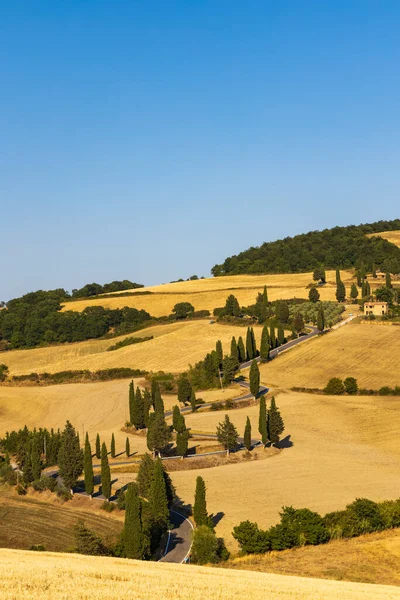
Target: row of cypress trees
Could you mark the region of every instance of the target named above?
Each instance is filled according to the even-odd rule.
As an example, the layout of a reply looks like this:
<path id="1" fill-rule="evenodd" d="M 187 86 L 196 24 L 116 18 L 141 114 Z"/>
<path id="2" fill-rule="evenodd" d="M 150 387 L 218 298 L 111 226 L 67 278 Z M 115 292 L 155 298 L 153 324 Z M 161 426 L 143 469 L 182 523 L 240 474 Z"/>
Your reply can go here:
<path id="1" fill-rule="evenodd" d="M 269 442 L 274 445 L 278 443 L 281 435 L 285 429 L 283 420 L 279 410 L 276 404 L 275 397 L 271 397 L 271 402 L 269 410 L 267 410 L 265 397 L 264 395 L 260 397 L 259 414 L 259 432 L 261 436 L 263 444 Z"/>

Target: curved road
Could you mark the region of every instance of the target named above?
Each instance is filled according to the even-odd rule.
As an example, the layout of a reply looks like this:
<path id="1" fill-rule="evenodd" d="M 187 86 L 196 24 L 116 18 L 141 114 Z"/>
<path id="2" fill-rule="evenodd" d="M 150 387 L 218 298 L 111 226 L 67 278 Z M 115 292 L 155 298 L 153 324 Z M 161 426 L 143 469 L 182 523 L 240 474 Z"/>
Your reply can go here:
<path id="1" fill-rule="evenodd" d="M 159 562 L 179 563 L 183 563 L 189 556 L 192 543 L 192 537 L 193 525 L 184 515 L 172 509 L 170 511 L 170 520 L 173 526 L 173 528 L 169 531 L 169 535 L 164 555 Z"/>

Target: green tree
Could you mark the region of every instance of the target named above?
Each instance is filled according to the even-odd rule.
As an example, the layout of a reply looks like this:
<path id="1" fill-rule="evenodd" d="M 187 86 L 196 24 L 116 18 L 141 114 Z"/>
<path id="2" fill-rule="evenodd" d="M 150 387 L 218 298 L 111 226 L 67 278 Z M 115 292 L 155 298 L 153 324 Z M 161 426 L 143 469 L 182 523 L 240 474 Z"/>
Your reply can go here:
<path id="1" fill-rule="evenodd" d="M 88 495 L 92 496 L 94 489 L 94 479 L 92 459 L 92 453 L 89 438 L 88 431 L 86 434 L 84 452 L 84 476 L 85 490 Z"/>
<path id="2" fill-rule="evenodd" d="M 238 354 L 239 362 L 241 363 L 245 362 L 246 358 L 246 353 L 244 344 L 243 339 L 241 336 L 239 336 L 238 341 Z"/>
<path id="3" fill-rule="evenodd" d="M 186 405 L 190 400 L 192 390 L 192 386 L 190 382 L 186 376 L 182 375 L 178 380 L 178 401 Z"/>
<path id="4" fill-rule="evenodd" d="M 75 541 L 75 545 L 74 552 L 81 554 L 98 556 L 101 555 L 107 555 L 110 553 L 98 535 L 86 527 L 83 520 L 79 520 L 74 527 Z"/>
<path id="5" fill-rule="evenodd" d="M 111 476 L 110 469 L 108 461 L 107 450 L 106 444 L 103 442 L 101 450 L 101 491 L 103 496 L 109 501 L 111 494 Z"/>
<path id="6" fill-rule="evenodd" d="M 293 326 L 294 324 L 294 328 L 298 335 L 299 334 L 304 330 L 305 323 L 304 325 L 304 320 L 300 312 L 297 312 L 295 316 Z"/>
<path id="7" fill-rule="evenodd" d="M 254 358 L 251 364 L 249 377 L 250 385 L 250 391 L 253 396 L 256 397 L 259 391 L 260 383 L 260 374 L 257 362 Z"/>
<path id="8" fill-rule="evenodd" d="M 234 449 L 237 445 L 238 433 L 235 426 L 231 422 L 228 415 L 225 415 L 224 421 L 217 426 L 217 438 L 219 443 L 223 445 L 228 452 Z"/>
<path id="9" fill-rule="evenodd" d="M 385 275 L 385 287 L 388 289 L 392 289 L 393 285 L 392 287 L 391 275 L 390 272 L 387 271 Z"/>
<path id="10" fill-rule="evenodd" d="M 318 310 L 317 319 L 317 327 L 320 332 L 324 331 L 325 327 L 325 318 L 324 311 L 322 303 L 321 303 Z"/>
<path id="11" fill-rule="evenodd" d="M 218 360 L 218 365 L 220 369 L 222 369 L 223 353 L 222 343 L 219 339 L 216 343 L 216 352 Z"/>
<path id="12" fill-rule="evenodd" d="M 129 416 L 130 414 L 129 420 L 131 424 L 133 424 L 134 416 L 135 393 L 134 388 L 134 383 L 132 380 L 129 385 Z"/>
<path id="13" fill-rule="evenodd" d="M 223 372 L 223 384 L 228 385 L 234 380 L 236 372 L 238 368 L 238 364 L 235 358 L 230 356 L 226 356 L 223 360 L 222 368 Z"/>
<path id="14" fill-rule="evenodd" d="M 244 445 L 248 451 L 250 451 L 252 446 L 251 437 L 251 423 L 249 417 L 247 417 L 244 433 Z"/>
<path id="15" fill-rule="evenodd" d="M 372 266 L 372 274 L 373 278 L 377 278 L 376 267 L 375 263 L 373 263 Z"/>
<path id="16" fill-rule="evenodd" d="M 281 322 L 278 326 L 277 337 L 279 345 L 283 345 L 285 342 L 285 337 L 284 330 Z"/>
<path id="17" fill-rule="evenodd" d="M 145 536 L 143 531 L 142 514 L 142 505 L 139 497 L 137 484 L 131 482 L 128 486 L 125 496 L 125 518 L 123 534 L 124 553 L 127 558 L 136 559 L 140 560 L 144 558 Z"/>
<path id="18" fill-rule="evenodd" d="M 277 345 L 276 340 L 275 329 L 273 325 L 271 325 L 270 330 L 270 343 L 271 349 L 277 348 L 276 347 Z"/>
<path id="19" fill-rule="evenodd" d="M 154 417 L 150 419 L 148 427 L 147 438 L 147 442 L 148 448 L 156 453 L 160 454 L 167 446 L 172 437 L 171 434 L 170 428 L 165 421 L 163 414 L 153 413 Z"/>
<path id="20" fill-rule="evenodd" d="M 324 387 L 324 392 L 329 395 L 340 395 L 344 394 L 345 390 L 343 382 L 340 378 L 334 377 L 329 380 L 325 388 Z"/>
<path id="21" fill-rule="evenodd" d="M 130 456 L 130 441 L 128 437 L 126 437 L 126 444 L 125 449 L 126 457 L 129 458 Z"/>
<path id="22" fill-rule="evenodd" d="M 137 430 L 141 429 L 145 427 L 145 410 L 143 397 L 140 389 L 137 385 L 134 400 L 132 419 L 132 423 Z"/>
<path id="23" fill-rule="evenodd" d="M 143 457 L 140 464 L 137 479 L 136 481 L 138 486 L 139 493 L 143 498 L 149 499 L 153 480 L 154 470 L 154 461 L 150 455 L 146 453 Z"/>
<path id="24" fill-rule="evenodd" d="M 314 286 L 310 288 L 309 294 L 309 298 L 310 302 L 315 303 L 319 301 L 320 297 L 320 295 L 316 287 Z"/>
<path id="25" fill-rule="evenodd" d="M 151 487 L 149 501 L 152 514 L 154 521 L 160 526 L 166 530 L 168 527 L 169 516 L 167 492 L 166 487 L 163 468 L 161 459 L 157 458 L 154 463 L 153 479 Z"/>
<path id="26" fill-rule="evenodd" d="M 111 458 L 115 458 L 116 454 L 115 443 L 115 437 L 113 432 L 111 438 L 110 452 Z"/>
<path id="27" fill-rule="evenodd" d="M 32 439 L 30 455 L 31 457 L 31 461 L 32 477 L 35 482 L 40 479 L 42 470 L 41 453 L 39 445 L 39 438 L 36 434 Z"/>
<path id="28" fill-rule="evenodd" d="M 181 456 L 185 456 L 187 452 L 188 448 L 188 443 L 190 436 L 189 432 L 186 428 L 178 432 L 176 438 L 176 450 L 178 455 Z"/>
<path id="29" fill-rule="evenodd" d="M 172 310 L 172 312 L 176 314 L 175 315 L 177 319 L 185 319 L 191 316 L 195 310 L 193 306 L 188 302 L 180 302 L 182 303 L 177 303 Z"/>
<path id="30" fill-rule="evenodd" d="M 336 276 L 335 274 L 336 280 L 336 284 L 338 287 L 339 282 L 341 282 L 340 268 L 336 268 Z M 361 270 L 360 268 L 360 272 L 361 274 Z M 363 275 L 362 276 L 363 278 Z"/>
<path id="31" fill-rule="evenodd" d="M 219 543 L 217 538 L 215 532 L 208 527 L 204 525 L 195 529 L 193 533 L 193 539 L 191 551 L 192 562 L 199 564 L 208 564 L 217 563 L 219 560 L 218 552 L 219 548 Z"/>
<path id="32" fill-rule="evenodd" d="M 355 283 L 352 283 L 351 287 L 350 296 L 353 300 L 356 300 L 358 296 L 358 289 Z"/>
<path id="33" fill-rule="evenodd" d="M 191 395 L 190 399 L 191 411 L 194 412 L 196 411 L 196 398 L 195 393 L 192 387 Z"/>
<path id="34" fill-rule="evenodd" d="M 269 358 L 270 347 L 269 344 L 269 333 L 268 326 L 264 325 L 261 336 L 260 355 L 262 361 L 267 361 Z"/>
<path id="35" fill-rule="evenodd" d="M 235 337 L 233 336 L 231 340 L 231 348 L 230 355 L 239 365 L 239 355 L 238 348 Z"/>
<path id="36" fill-rule="evenodd" d="M 247 360 L 251 360 L 255 357 L 254 348 L 254 343 L 253 339 L 254 333 L 253 335 L 252 330 L 249 326 L 246 335 L 246 356 Z"/>
<path id="37" fill-rule="evenodd" d="M 279 301 L 277 304 L 277 309 L 276 318 L 282 323 L 287 323 L 289 319 L 289 308 L 287 302 L 283 301 Z"/>
<path id="38" fill-rule="evenodd" d="M 357 380 L 353 377 L 347 377 L 344 381 L 343 383 L 344 387 L 346 393 L 352 395 L 356 394 L 358 391 L 358 387 Z"/>
<path id="39" fill-rule="evenodd" d="M 80 447 L 79 438 L 74 428 L 68 420 L 61 436 L 61 441 L 58 459 L 59 474 L 66 488 L 73 489 L 83 471 L 83 453 Z"/>
<path id="40" fill-rule="evenodd" d="M 268 439 L 267 426 L 267 417 L 266 400 L 263 394 L 260 399 L 259 412 L 259 432 L 262 438 L 262 441 L 264 445 L 266 444 Z"/>
<path id="41" fill-rule="evenodd" d="M 173 407 L 172 416 L 173 429 L 176 431 L 180 430 L 180 425 L 182 416 L 180 411 L 179 406 L 176 405 Z"/>
<path id="42" fill-rule="evenodd" d="M 344 283 L 341 281 L 339 281 L 337 285 L 336 294 L 336 298 L 338 302 L 344 302 L 346 297 L 346 291 Z"/>
<path id="43" fill-rule="evenodd" d="M 156 414 L 162 416 L 164 419 L 164 405 L 159 385 L 157 381 L 153 380 L 152 381 L 152 389 L 151 393 L 154 410 Z"/>
<path id="44" fill-rule="evenodd" d="M 207 510 L 206 497 L 206 487 L 204 479 L 199 475 L 196 480 L 195 498 L 193 508 L 193 515 L 196 526 L 200 527 L 200 526 L 204 525 L 212 529 L 213 529 L 213 524 L 212 520 L 208 514 Z"/>
<path id="45" fill-rule="evenodd" d="M 98 433 L 97 433 L 96 437 L 95 450 L 95 454 L 97 459 L 100 459 L 101 457 L 101 448 L 100 437 Z"/>
<path id="46" fill-rule="evenodd" d="M 268 438 L 271 443 L 275 445 L 279 442 L 280 436 L 284 430 L 284 423 L 279 410 L 276 405 L 275 401 L 275 397 L 272 397 L 271 402 L 270 408 L 268 412 L 267 419 L 267 428 Z"/>
<path id="47" fill-rule="evenodd" d="M 145 426 L 147 429 L 150 410 L 150 409 L 152 405 L 151 394 L 146 388 L 144 391 L 143 398 L 143 402 L 144 420 Z"/>
<path id="48" fill-rule="evenodd" d="M 229 316 L 239 317 L 240 313 L 240 306 L 237 299 L 234 295 L 229 295 L 226 301 L 224 313 Z"/>

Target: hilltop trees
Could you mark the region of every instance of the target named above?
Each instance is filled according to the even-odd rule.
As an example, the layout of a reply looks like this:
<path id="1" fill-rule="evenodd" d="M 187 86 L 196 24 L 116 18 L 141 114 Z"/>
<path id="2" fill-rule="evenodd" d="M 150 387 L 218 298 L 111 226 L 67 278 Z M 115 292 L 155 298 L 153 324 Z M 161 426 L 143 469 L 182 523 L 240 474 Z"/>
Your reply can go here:
<path id="1" fill-rule="evenodd" d="M 88 433 L 86 433 L 84 453 L 84 474 L 85 490 L 88 495 L 92 496 L 94 489 L 94 479 L 92 459 L 92 453 Z"/>
<path id="2" fill-rule="evenodd" d="M 110 469 L 108 461 L 107 450 L 106 444 L 103 442 L 101 450 L 101 491 L 103 496 L 109 501 L 111 494 L 111 476 Z"/>
<path id="3" fill-rule="evenodd" d="M 83 453 L 80 447 L 79 437 L 74 428 L 68 420 L 61 436 L 61 443 L 58 458 L 59 473 L 65 487 L 72 490 L 83 471 Z"/>

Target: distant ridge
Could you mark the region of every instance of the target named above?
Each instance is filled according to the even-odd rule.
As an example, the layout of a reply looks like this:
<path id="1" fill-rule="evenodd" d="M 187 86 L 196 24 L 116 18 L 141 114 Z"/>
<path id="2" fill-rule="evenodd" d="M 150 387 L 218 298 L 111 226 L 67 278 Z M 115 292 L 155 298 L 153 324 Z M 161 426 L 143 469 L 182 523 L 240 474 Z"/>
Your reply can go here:
<path id="1" fill-rule="evenodd" d="M 381 221 L 369 224 L 353 225 L 322 230 L 285 238 L 272 242 L 266 242 L 258 247 L 252 247 L 236 255 L 229 257 L 221 264 L 215 265 L 211 270 L 213 277 L 240 274 L 293 273 L 311 271 L 319 264 L 323 264 L 328 270 L 337 268 L 346 269 L 354 267 L 363 262 L 367 269 L 372 269 L 373 263 L 377 268 L 394 273 L 400 273 L 400 248 L 390 242 L 379 237 L 367 237 L 368 234 L 400 230 L 400 218 L 389 221 Z"/>

